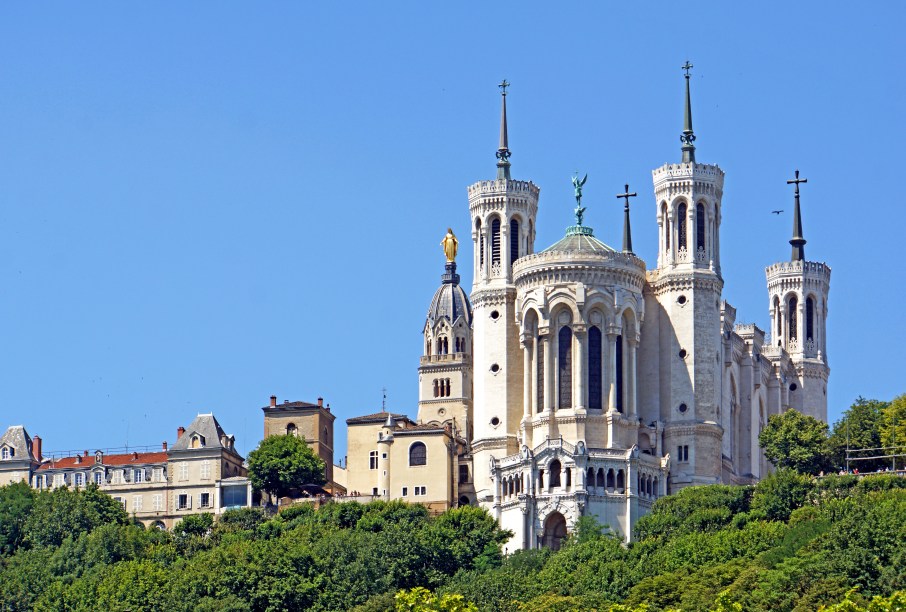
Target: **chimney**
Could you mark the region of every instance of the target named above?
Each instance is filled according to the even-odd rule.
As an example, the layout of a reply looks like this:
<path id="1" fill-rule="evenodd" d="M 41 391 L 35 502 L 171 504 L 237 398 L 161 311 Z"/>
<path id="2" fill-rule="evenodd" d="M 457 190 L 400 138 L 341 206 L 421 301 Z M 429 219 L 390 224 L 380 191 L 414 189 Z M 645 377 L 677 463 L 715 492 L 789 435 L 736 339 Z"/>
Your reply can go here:
<path id="1" fill-rule="evenodd" d="M 83 456 L 87 458 L 89 455 L 89 451 L 84 449 Z"/>
<path id="2" fill-rule="evenodd" d="M 180 439 L 185 432 L 185 428 L 181 426 L 177 428 L 177 440 Z"/>
<path id="3" fill-rule="evenodd" d="M 162 450 L 166 452 L 168 449 L 168 445 L 167 441 L 163 441 L 162 444 Z"/>
<path id="4" fill-rule="evenodd" d="M 42 460 L 42 440 L 39 435 L 35 435 L 32 439 L 32 454 L 36 461 L 41 462 Z"/>
<path id="5" fill-rule="evenodd" d="M 277 403 L 277 398 L 275 395 L 271 395 L 273 396 L 270 396 L 270 407 L 272 408 L 276 407 Z"/>
<path id="6" fill-rule="evenodd" d="M 318 408 L 323 407 L 323 397 L 318 397 L 317 400 Z"/>

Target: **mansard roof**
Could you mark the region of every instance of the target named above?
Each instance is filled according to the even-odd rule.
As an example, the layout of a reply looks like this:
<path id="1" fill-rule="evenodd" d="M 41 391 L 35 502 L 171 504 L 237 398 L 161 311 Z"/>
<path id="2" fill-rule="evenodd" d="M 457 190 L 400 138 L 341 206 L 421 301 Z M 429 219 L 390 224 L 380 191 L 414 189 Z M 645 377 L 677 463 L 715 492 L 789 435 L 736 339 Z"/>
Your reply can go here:
<path id="1" fill-rule="evenodd" d="M 12 459 L 20 459 L 18 460 L 32 459 L 32 442 L 31 438 L 23 426 L 10 426 L 0 439 L 0 447 L 5 446 L 12 448 L 14 452 Z"/>
<path id="2" fill-rule="evenodd" d="M 388 416 L 392 416 L 394 420 L 401 421 L 410 422 L 409 418 L 406 415 L 402 414 L 383 412 L 376 413 L 352 418 L 346 420 L 347 425 L 351 425 L 377 423 L 383 423 L 387 421 Z"/>
<path id="3" fill-rule="evenodd" d="M 204 439 L 204 448 L 208 449 L 215 448 L 220 448 L 234 452 L 234 451 L 223 443 L 224 438 L 227 436 L 216 419 L 213 414 L 199 414 L 186 429 L 184 433 L 170 449 L 174 451 L 195 450 L 191 448 L 191 440 L 192 436 L 197 434 Z"/>

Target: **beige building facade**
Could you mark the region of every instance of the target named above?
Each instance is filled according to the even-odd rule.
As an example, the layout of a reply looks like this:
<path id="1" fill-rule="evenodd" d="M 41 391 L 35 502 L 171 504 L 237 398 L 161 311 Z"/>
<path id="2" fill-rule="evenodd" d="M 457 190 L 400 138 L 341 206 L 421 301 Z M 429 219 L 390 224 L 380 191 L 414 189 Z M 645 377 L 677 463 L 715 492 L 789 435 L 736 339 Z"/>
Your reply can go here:
<path id="1" fill-rule="evenodd" d="M 228 509 L 251 506 L 252 490 L 242 458 L 234 448 L 234 436 L 226 435 L 213 414 L 199 414 L 187 428 L 178 428 L 176 441 L 171 447 L 165 441 L 158 451 L 108 452 L 101 450 L 73 455 L 43 457 L 40 437 L 31 438 L 22 426 L 9 427 L 0 441 L 0 485 L 23 480 L 37 490 L 50 490 L 60 487 L 79 488 L 94 484 L 121 503 L 126 511 L 147 526 L 169 529 L 185 516 L 198 513 L 219 514 Z"/>

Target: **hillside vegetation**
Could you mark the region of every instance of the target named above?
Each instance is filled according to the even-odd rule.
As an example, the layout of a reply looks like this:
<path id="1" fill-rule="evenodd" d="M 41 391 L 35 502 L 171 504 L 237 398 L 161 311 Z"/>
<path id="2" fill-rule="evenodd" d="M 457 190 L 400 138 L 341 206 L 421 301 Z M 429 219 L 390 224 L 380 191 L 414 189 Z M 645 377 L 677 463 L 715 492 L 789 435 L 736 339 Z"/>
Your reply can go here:
<path id="1" fill-rule="evenodd" d="M 604 528 L 584 518 L 561 552 L 525 551 L 503 557 L 501 547 L 508 537 L 482 509 L 458 508 L 433 519 L 422 506 L 391 502 L 329 504 L 318 511 L 300 504 L 271 519 L 253 509 L 228 512 L 215 524 L 210 514 L 187 517 L 172 533 L 144 529 L 132 522 L 115 501 L 97 490 L 37 492 L 22 484 L 0 487 L 0 610 L 425 610 L 635 610 L 772 610 L 811 610 L 849 598 L 856 611 L 875 595 L 890 598 L 895 591 L 906 589 L 906 479 L 891 476 L 810 478 L 785 469 L 754 487 L 712 486 L 687 489 L 658 501 L 652 513 L 637 523 L 637 542 L 625 547 Z M 877 610 L 898 609 L 889 601 Z"/>

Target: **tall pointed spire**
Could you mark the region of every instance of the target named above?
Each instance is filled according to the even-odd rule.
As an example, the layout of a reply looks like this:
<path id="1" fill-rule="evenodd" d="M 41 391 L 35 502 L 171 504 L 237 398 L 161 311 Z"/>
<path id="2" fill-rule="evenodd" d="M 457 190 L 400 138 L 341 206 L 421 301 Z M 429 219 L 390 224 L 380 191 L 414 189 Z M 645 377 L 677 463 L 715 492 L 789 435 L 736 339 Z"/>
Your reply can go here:
<path id="1" fill-rule="evenodd" d="M 682 68 L 685 72 L 686 91 L 684 119 L 684 127 L 680 139 L 683 144 L 682 149 L 682 163 L 695 163 L 695 149 L 694 142 L 696 138 L 693 132 L 692 123 L 691 98 L 690 87 L 690 70 L 694 66 L 687 60 Z"/>
<path id="2" fill-rule="evenodd" d="M 633 253 L 632 246 L 630 218 L 629 198 L 638 196 L 636 192 L 630 193 L 629 190 L 629 185 L 625 183 L 624 193 L 615 195 L 618 198 L 625 198 L 624 213 L 624 221 L 623 242 L 622 251 L 626 253 Z"/>
<path id="3" fill-rule="evenodd" d="M 789 241 L 792 246 L 792 261 L 805 261 L 804 248 L 806 241 L 803 236 L 800 206 L 800 196 L 799 183 L 807 183 L 807 179 L 799 179 L 799 169 L 795 171 L 795 179 L 787 180 L 787 184 L 795 184 L 793 231 L 793 238 Z"/>
<path id="4" fill-rule="evenodd" d="M 500 138 L 499 147 L 496 154 L 498 160 L 497 167 L 497 179 L 511 179 L 509 158 L 511 153 L 508 147 L 507 121 L 506 106 L 506 88 L 510 85 L 505 79 L 497 86 L 501 89 L 502 95 L 502 109 L 500 129 Z"/>

